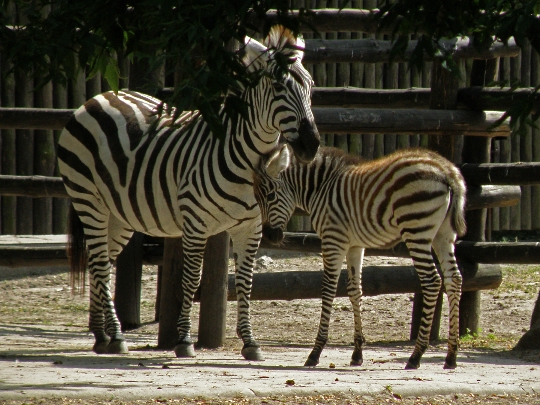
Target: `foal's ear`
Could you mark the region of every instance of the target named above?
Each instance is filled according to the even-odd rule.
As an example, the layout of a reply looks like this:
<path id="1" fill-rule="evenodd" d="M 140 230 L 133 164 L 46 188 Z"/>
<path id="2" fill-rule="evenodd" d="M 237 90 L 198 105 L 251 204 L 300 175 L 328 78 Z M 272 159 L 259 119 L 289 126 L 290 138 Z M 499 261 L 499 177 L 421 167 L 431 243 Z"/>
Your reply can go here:
<path id="1" fill-rule="evenodd" d="M 265 170 L 268 175 L 274 178 L 277 178 L 279 174 L 289 166 L 290 162 L 290 154 L 288 146 L 285 144 L 278 148 L 271 154 L 266 162 L 265 166 Z"/>

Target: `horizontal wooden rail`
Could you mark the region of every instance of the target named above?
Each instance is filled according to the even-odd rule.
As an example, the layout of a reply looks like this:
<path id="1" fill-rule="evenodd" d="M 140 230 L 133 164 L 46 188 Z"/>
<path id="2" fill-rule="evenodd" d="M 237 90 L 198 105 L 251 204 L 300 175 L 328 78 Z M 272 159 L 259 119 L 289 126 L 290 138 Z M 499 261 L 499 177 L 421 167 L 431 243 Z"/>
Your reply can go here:
<path id="1" fill-rule="evenodd" d="M 346 9 L 339 10 L 337 9 L 321 9 L 317 10 L 309 10 L 307 14 L 304 18 L 305 23 L 301 23 L 300 28 L 303 32 L 312 32 L 313 27 L 319 32 L 327 32 L 346 31 L 373 33 L 391 33 L 392 27 L 388 27 L 385 31 L 381 31 L 378 22 L 374 19 L 372 10 Z M 250 23 L 254 26 L 259 27 L 259 31 L 262 32 L 265 26 L 269 26 L 275 23 L 277 18 L 277 12 L 273 10 L 269 10 L 262 18 L 254 13 L 250 15 Z M 297 16 L 299 11 L 294 11 L 292 16 Z"/>
<path id="2" fill-rule="evenodd" d="M 57 177 L 0 175 L 0 195 L 23 196 L 36 198 L 45 197 L 69 197 L 66 191 L 61 178 Z M 470 210 L 486 208 L 510 206 L 517 204 L 521 196 L 521 190 L 519 186 L 485 185 L 487 186 L 470 186 L 468 190 L 466 209 Z M 540 184 L 540 177 L 536 179 Z"/>
<path id="3" fill-rule="evenodd" d="M 288 271 L 286 272 L 262 273 L 255 273 L 253 277 L 253 283 L 251 299 L 256 300 L 283 300 L 306 299 L 320 299 L 323 271 Z M 420 293 L 421 289 L 418 277 L 413 266 L 364 266 L 362 270 L 362 283 L 363 295 L 370 296 L 385 294 Z M 489 265 L 479 265 L 477 269 L 470 266 L 462 266 L 463 284 L 462 291 L 474 291 L 498 288 L 502 281 L 502 273 L 499 266 Z M 346 297 L 348 276 L 346 270 L 341 270 L 336 297 Z M 233 275 L 229 275 L 227 301 L 236 301 L 235 280 Z"/>
<path id="4" fill-rule="evenodd" d="M 0 195 L 23 196 L 36 198 L 43 197 L 69 197 L 63 183 L 62 178 L 58 177 L 34 176 L 26 176 L 0 175 Z"/>
<path id="5" fill-rule="evenodd" d="M 313 89 L 312 103 L 314 107 L 379 108 L 390 110 L 395 108 L 402 109 L 409 109 L 413 106 L 417 109 L 429 109 L 431 90 L 426 88 L 394 89 L 387 90 L 334 87 Z M 533 112 L 540 111 L 540 94 L 534 92 L 534 88 L 527 88 L 511 90 L 511 88 L 490 88 L 475 86 L 458 89 L 458 103 L 473 110 L 482 111 L 504 111 L 516 103 L 525 102 L 527 98 L 533 96 Z M 0 129 L 62 129 L 75 110 L 69 109 L 19 108 L 0 108 Z M 172 95 L 172 88 L 163 88 L 159 96 L 166 97 Z"/>
<path id="6" fill-rule="evenodd" d="M 65 248 L 67 240 L 66 235 L 38 235 L 20 236 L 0 235 L 0 266 L 21 267 L 64 265 L 68 264 Z M 460 262 L 474 262 L 488 264 L 540 264 L 540 242 L 489 242 L 457 241 L 456 246 L 456 254 Z M 265 249 L 307 253 L 321 253 L 321 240 L 315 233 L 293 233 L 285 232 L 285 242 L 278 246 L 274 245 L 263 239 L 260 248 Z M 143 262 L 150 265 L 161 265 L 163 256 L 163 241 L 158 238 L 147 238 L 144 243 Z M 366 249 L 365 256 L 410 257 L 408 250 L 402 242 L 390 249 Z"/>
<path id="7" fill-rule="evenodd" d="M 540 185 L 540 162 L 519 162 L 517 163 L 488 163 L 476 164 L 468 163 L 460 164 L 459 167 L 463 175 L 466 179 L 468 185 L 475 184 L 498 185 Z"/>
<path id="8" fill-rule="evenodd" d="M 483 136 L 494 137 L 509 136 L 511 131 L 507 120 L 494 128 L 495 123 L 503 116 L 501 112 L 484 112 L 464 110 L 430 110 L 408 109 L 379 109 L 345 108 L 328 108 L 314 107 L 313 112 L 318 129 L 323 133 L 346 134 L 350 133 L 381 134 L 422 134 Z"/>
<path id="9" fill-rule="evenodd" d="M 540 242 L 485 242 L 463 241 L 459 240 L 456 244 L 456 254 L 459 261 L 492 264 L 540 264 Z M 313 233 L 291 233 L 285 232 L 285 241 L 279 246 L 274 245 L 263 239 L 261 243 L 261 248 L 310 253 L 321 253 L 321 242 L 319 237 Z M 408 250 L 404 243 L 400 243 L 390 249 L 366 249 L 365 256 L 372 256 L 410 257 Z"/>
<path id="10" fill-rule="evenodd" d="M 391 41 L 371 39 L 338 39 L 334 40 L 312 39 L 305 41 L 305 53 L 302 62 L 306 64 L 314 64 L 334 62 L 345 63 L 361 62 L 366 63 L 386 63 L 390 61 L 390 52 L 393 45 Z M 492 44 L 490 48 L 481 51 L 472 45 L 468 38 L 442 41 L 443 47 L 450 50 L 454 59 L 491 59 L 501 57 L 513 57 L 518 56 L 520 49 L 512 38 L 507 44 L 497 42 Z M 416 40 L 410 40 L 406 49 L 402 55 L 394 55 L 393 62 L 408 62 L 417 44 Z M 424 59 L 429 60 L 427 54 Z"/>
<path id="11" fill-rule="evenodd" d="M 63 129 L 68 120 L 73 115 L 74 109 L 59 109 L 37 108 L 0 108 L 0 129 L 47 129 L 58 130 Z"/>
<path id="12" fill-rule="evenodd" d="M 431 89 L 423 88 L 395 89 L 366 89 L 346 87 L 313 88 L 312 105 L 318 107 L 380 108 L 413 108 L 426 109 L 430 108 Z M 512 89 L 508 87 L 502 88 L 488 88 L 478 86 L 459 88 L 457 101 L 459 106 L 478 111 L 507 111 L 513 104 L 533 101 L 533 113 L 540 111 L 540 93 L 535 93 L 533 88 Z M 164 95 L 172 93 L 169 89 L 164 89 Z"/>

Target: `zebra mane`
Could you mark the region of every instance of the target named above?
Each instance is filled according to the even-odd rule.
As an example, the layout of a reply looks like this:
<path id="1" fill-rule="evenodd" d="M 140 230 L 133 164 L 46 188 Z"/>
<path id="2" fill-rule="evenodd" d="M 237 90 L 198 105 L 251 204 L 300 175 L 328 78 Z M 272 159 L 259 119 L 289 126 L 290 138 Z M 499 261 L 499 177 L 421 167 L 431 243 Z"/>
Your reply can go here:
<path id="1" fill-rule="evenodd" d="M 263 41 L 263 44 L 269 49 L 274 49 L 288 59 L 295 59 L 299 58 L 301 60 L 303 56 L 303 51 L 305 44 L 301 36 L 297 38 L 291 30 L 281 25 L 274 25 L 271 29 L 267 36 Z"/>
<path id="2" fill-rule="evenodd" d="M 320 155 L 321 159 L 328 159 L 334 162 L 339 163 L 340 166 L 356 166 L 366 161 L 362 157 L 358 156 L 352 155 L 340 149 L 328 146 L 319 148 L 319 152 L 316 154 Z"/>

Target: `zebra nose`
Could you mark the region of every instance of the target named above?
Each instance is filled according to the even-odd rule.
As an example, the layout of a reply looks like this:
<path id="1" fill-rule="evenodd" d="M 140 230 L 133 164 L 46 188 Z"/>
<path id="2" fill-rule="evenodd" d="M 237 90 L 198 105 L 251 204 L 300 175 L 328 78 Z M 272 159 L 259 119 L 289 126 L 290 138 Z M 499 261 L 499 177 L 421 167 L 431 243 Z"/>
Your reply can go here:
<path id="1" fill-rule="evenodd" d="M 316 124 L 304 117 L 300 122 L 298 130 L 298 139 L 294 142 L 291 145 L 296 156 L 299 160 L 306 163 L 312 161 L 316 154 L 320 145 L 320 136 Z"/>
<path id="2" fill-rule="evenodd" d="M 264 238 L 273 244 L 277 244 L 281 242 L 283 240 L 284 234 L 283 236 L 283 231 L 281 228 L 277 227 L 272 227 L 272 226 L 268 224 L 264 224 L 262 233 Z"/>

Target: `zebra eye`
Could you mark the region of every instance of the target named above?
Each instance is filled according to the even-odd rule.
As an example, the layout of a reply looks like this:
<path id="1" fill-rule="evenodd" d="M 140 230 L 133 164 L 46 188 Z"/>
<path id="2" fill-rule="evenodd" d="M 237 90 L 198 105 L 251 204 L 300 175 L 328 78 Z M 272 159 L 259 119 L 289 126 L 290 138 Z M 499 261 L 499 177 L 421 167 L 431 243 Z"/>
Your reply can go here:
<path id="1" fill-rule="evenodd" d="M 267 198 L 269 200 L 274 200 L 276 196 L 275 192 L 274 191 L 270 191 L 272 192 L 268 193 Z"/>
<path id="2" fill-rule="evenodd" d="M 284 91 L 285 87 L 282 83 L 276 82 L 274 82 L 273 85 L 274 89 L 278 92 Z"/>

